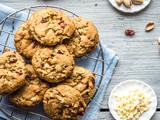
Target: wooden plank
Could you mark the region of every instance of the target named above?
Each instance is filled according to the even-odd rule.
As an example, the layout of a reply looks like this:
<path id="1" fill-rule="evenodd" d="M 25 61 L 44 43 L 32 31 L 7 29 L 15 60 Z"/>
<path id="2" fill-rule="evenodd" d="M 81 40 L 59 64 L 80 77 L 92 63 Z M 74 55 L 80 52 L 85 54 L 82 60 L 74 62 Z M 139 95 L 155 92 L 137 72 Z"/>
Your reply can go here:
<path id="1" fill-rule="evenodd" d="M 111 114 L 112 113 L 106 112 L 100 112 L 98 118 L 98 120 L 115 120 Z M 160 112 L 156 112 L 154 116 L 153 116 L 151 120 L 159 120 L 160 116 Z"/>

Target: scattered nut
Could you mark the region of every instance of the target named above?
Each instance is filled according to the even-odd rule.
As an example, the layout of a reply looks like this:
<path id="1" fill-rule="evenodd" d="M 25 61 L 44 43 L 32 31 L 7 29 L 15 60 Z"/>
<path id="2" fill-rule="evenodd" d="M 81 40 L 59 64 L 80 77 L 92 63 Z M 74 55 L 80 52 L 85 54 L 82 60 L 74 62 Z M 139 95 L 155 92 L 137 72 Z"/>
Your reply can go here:
<path id="1" fill-rule="evenodd" d="M 159 46 L 160 44 L 160 37 L 159 36 L 157 41 Z"/>
<path id="2" fill-rule="evenodd" d="M 136 5 L 139 5 L 143 4 L 143 0 L 132 0 L 132 3 Z"/>
<path id="3" fill-rule="evenodd" d="M 119 5 L 123 4 L 123 0 L 116 0 L 116 3 Z"/>
<path id="4" fill-rule="evenodd" d="M 148 22 L 145 28 L 145 29 L 147 32 L 153 30 L 155 26 L 155 23 L 153 22 Z"/>

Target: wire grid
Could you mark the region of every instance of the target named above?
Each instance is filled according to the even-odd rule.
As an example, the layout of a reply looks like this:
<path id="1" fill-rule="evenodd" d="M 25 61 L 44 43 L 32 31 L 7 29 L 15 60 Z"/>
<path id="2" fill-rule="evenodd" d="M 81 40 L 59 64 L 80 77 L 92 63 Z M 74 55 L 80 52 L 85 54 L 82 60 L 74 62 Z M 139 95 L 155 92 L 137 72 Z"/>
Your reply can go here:
<path id="1" fill-rule="evenodd" d="M 58 10 L 63 11 L 70 17 L 79 17 L 79 16 L 72 12 L 63 8 L 54 6 L 33 6 L 31 7 L 23 8 L 23 9 L 16 11 L 13 13 L 9 15 L 0 22 L 0 27 L 1 25 L 0 32 L 0 38 L 2 34 L 5 34 L 6 35 L 6 39 L 1 43 L 1 39 L 0 42 L 0 52 L 3 53 L 6 48 L 8 48 L 14 51 L 16 50 L 14 46 L 14 41 L 12 41 L 9 39 L 14 37 L 14 34 L 17 28 L 15 28 L 15 22 L 23 22 L 27 21 L 30 16 L 35 10 L 47 8 L 53 8 Z M 6 114 L 10 119 L 15 120 L 33 120 L 31 119 L 40 120 L 49 120 L 49 119 L 45 114 L 43 111 L 42 103 L 36 107 L 30 109 L 30 108 L 27 109 L 21 108 L 17 106 L 13 103 L 6 97 L 4 97 L 0 96 L 0 111 Z M 103 78 L 104 70 L 104 61 L 103 50 L 101 46 L 101 44 L 99 44 L 96 50 L 96 55 L 94 54 L 90 54 L 79 59 L 76 59 L 76 64 L 80 65 L 85 68 L 88 69 L 96 75 L 96 89 L 94 95 L 92 99 L 93 99 L 97 92 L 99 87 L 101 84 Z M 6 23 L 7 25 L 7 20 L 10 20 L 12 25 L 11 29 L 6 31 L 7 30 L 4 30 Z M 21 19 L 17 18 L 17 14 L 21 13 L 22 12 L 26 14 L 26 18 L 25 19 Z M 31 61 L 25 60 L 27 63 Z M 101 68 L 99 71 L 98 67 L 102 67 Z M 10 42 L 10 45 L 8 45 L 8 42 Z M 23 116 L 23 118 L 19 117 L 22 116 Z M 38 111 L 42 110 L 41 111 L 41 112 Z M 83 65 L 80 64 L 82 63 Z"/>

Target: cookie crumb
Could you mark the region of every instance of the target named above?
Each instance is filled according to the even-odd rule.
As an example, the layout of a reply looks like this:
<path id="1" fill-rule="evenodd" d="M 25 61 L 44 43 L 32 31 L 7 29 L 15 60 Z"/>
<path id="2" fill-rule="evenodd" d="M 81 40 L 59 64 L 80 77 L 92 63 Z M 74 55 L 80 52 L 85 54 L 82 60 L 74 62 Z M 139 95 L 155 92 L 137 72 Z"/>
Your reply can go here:
<path id="1" fill-rule="evenodd" d="M 4 52 L 7 52 L 11 50 L 7 48 L 5 48 Z"/>

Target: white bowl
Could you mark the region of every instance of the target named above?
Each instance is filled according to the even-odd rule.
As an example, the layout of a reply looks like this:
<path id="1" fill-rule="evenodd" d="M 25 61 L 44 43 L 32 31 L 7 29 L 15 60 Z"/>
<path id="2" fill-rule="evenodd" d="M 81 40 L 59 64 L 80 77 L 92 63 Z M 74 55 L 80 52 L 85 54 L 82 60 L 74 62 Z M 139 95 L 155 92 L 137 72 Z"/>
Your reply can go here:
<path id="1" fill-rule="evenodd" d="M 114 87 L 114 88 L 111 93 L 109 97 L 109 101 L 108 103 L 109 109 L 111 113 L 116 120 L 121 120 L 116 111 L 115 110 L 117 104 L 115 96 L 118 95 L 124 94 L 129 91 L 132 90 L 139 89 L 145 96 L 150 98 L 151 102 L 149 105 L 149 110 L 145 112 L 140 116 L 138 120 L 150 120 L 152 116 L 153 116 L 156 111 L 157 105 L 157 98 L 155 93 L 153 89 L 147 84 L 141 81 L 137 80 L 129 80 L 122 82 Z"/>
<path id="2" fill-rule="evenodd" d="M 122 5 L 118 5 L 115 0 L 109 0 L 109 1 L 112 5 L 113 6 L 118 10 L 125 13 L 136 13 L 142 10 L 148 6 L 150 4 L 151 0 L 144 0 L 143 4 L 141 5 L 136 5 L 132 4 L 130 8 L 125 7 L 122 3 Z"/>

